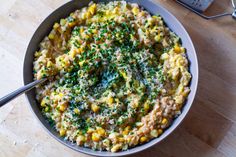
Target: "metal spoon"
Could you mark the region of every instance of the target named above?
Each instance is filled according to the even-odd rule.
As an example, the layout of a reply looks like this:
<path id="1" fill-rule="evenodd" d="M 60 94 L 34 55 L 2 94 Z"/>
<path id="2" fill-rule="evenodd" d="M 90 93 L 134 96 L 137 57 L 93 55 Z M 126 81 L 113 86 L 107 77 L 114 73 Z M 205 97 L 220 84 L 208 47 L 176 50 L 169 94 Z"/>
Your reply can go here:
<path id="1" fill-rule="evenodd" d="M 236 0 L 232 0 L 232 5 L 234 9 L 234 11 L 232 15 L 236 20 Z"/>
<path id="2" fill-rule="evenodd" d="M 227 12 L 216 15 L 211 16 L 207 16 L 201 13 L 205 10 L 204 9 L 208 8 L 208 6 L 214 1 L 210 0 L 209 2 L 205 1 L 193 0 L 176 0 L 176 2 L 177 2 L 188 9 L 192 11 L 198 15 L 208 20 L 213 19 L 219 18 L 220 17 L 227 16 L 231 15 L 235 20 L 236 18 L 236 0 L 231 0 L 232 5 L 233 9 L 233 12 Z M 203 11 L 202 9 L 203 7 Z"/>
<path id="3" fill-rule="evenodd" d="M 7 103 L 23 93 L 24 93 L 30 90 L 39 84 L 40 84 L 46 81 L 47 79 L 48 78 L 43 78 L 45 79 L 37 80 L 26 85 L 16 90 L 1 98 L 0 99 L 0 107 L 1 107 Z"/>

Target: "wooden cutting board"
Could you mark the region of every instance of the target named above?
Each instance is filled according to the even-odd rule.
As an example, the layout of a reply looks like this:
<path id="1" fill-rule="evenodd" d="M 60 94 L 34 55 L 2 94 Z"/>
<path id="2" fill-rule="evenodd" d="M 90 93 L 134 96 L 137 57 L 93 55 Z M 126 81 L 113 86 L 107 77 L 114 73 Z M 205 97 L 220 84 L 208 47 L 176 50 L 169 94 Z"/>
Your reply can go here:
<path id="1" fill-rule="evenodd" d="M 133 156 L 137 156 L 180 157 L 236 157 L 236 21 L 229 17 L 222 18 L 217 20 L 207 21 L 192 13 L 181 6 L 170 0 L 153 0 L 161 4 L 176 16 L 183 24 L 189 33 L 196 48 L 199 61 L 200 73 L 199 87 L 195 101 L 190 112 L 182 124 L 165 140 L 159 144 L 149 149 Z M 22 86 L 22 69 L 24 54 L 31 37 L 38 26 L 46 16 L 67 1 L 61 0 L 1 0 L 0 11 L 0 97 L 16 88 Z M 38 122 L 31 112 L 24 96 L 21 96 L 0 109 L 0 157 L 42 157 L 46 156 L 53 157 L 73 156 L 76 157 L 85 155 L 76 152 L 60 144 L 47 133 Z M 216 0 L 211 8 L 215 11 L 226 9 L 230 11 L 230 0 Z"/>

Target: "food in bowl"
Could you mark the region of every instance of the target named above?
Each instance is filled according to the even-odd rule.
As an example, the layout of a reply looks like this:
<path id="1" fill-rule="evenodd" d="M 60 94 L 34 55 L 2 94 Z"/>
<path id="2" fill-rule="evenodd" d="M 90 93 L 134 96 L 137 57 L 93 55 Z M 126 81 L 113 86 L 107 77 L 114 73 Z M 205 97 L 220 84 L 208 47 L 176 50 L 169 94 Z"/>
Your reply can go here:
<path id="1" fill-rule="evenodd" d="M 165 25 L 164 20 L 158 15 L 151 15 L 136 4 L 123 1 L 114 1 L 107 3 L 90 3 L 88 7 L 85 7 L 70 14 L 67 18 L 61 19 L 59 23 L 55 23 L 51 32 L 40 44 L 40 49 L 35 53 L 34 70 L 35 79 L 40 79 L 46 77 L 50 77 L 49 81 L 36 88 L 36 97 L 41 106 L 42 112 L 51 124 L 65 140 L 73 142 L 80 146 L 87 147 L 96 150 L 104 150 L 114 152 L 124 150 L 142 144 L 159 137 L 177 116 L 181 114 L 181 109 L 190 91 L 189 84 L 191 77 L 188 68 L 188 60 L 185 52 L 185 48 L 181 46 L 181 39 Z"/>

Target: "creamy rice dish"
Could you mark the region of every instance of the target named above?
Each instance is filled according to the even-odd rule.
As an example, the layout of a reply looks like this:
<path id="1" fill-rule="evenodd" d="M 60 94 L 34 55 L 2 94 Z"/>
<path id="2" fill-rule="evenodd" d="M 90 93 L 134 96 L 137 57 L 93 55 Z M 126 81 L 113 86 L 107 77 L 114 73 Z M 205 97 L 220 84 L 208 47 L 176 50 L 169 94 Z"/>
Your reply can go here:
<path id="1" fill-rule="evenodd" d="M 72 13 L 67 17 L 55 23 L 49 35 L 45 37 L 39 46 L 39 50 L 35 53 L 34 68 L 33 72 L 36 80 L 46 77 L 50 79 L 42 85 L 38 86 L 36 90 L 36 97 L 41 107 L 42 112 L 49 122 L 58 132 L 64 138 L 80 146 L 90 148 L 95 150 L 117 152 L 142 144 L 159 137 L 177 116 L 181 114 L 181 109 L 190 91 L 189 86 L 191 75 L 188 69 L 188 61 L 184 47 L 182 47 L 180 38 L 166 26 L 163 19 L 158 15 L 151 15 L 136 4 L 123 1 L 115 1 L 107 3 L 91 3 L 87 6 Z"/>

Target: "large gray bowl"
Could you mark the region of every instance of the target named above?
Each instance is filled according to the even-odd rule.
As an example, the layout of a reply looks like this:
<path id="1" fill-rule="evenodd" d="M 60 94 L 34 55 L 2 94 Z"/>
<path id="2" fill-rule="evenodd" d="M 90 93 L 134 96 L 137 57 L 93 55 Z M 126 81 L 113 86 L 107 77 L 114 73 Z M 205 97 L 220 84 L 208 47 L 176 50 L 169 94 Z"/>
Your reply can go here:
<path id="1" fill-rule="evenodd" d="M 164 19 L 169 28 L 181 37 L 183 45 L 187 50 L 188 58 L 190 62 L 190 71 L 192 75 L 192 79 L 190 85 L 191 91 L 189 95 L 185 105 L 182 110 L 182 114 L 174 120 L 173 124 L 158 138 L 154 139 L 147 143 L 127 150 L 128 151 L 117 152 L 117 153 L 94 151 L 88 148 L 79 147 L 72 143 L 64 140 L 59 135 L 49 124 L 46 120 L 41 113 L 39 106 L 35 98 L 35 91 L 31 90 L 30 92 L 26 93 L 26 97 L 28 100 L 32 110 L 40 122 L 48 132 L 52 136 L 57 140 L 63 144 L 79 152 L 92 155 L 101 156 L 122 156 L 139 152 L 152 146 L 158 143 L 168 136 L 181 122 L 184 118 L 188 112 L 191 106 L 194 99 L 197 88 L 198 80 L 198 65 L 196 53 L 192 42 L 188 34 L 184 28 L 178 20 L 170 13 L 165 9 L 158 4 L 152 2 L 147 0 L 126 0 L 129 2 L 133 2 L 137 3 L 148 11 L 153 14 L 160 14 Z M 62 18 L 68 17 L 70 13 L 87 5 L 91 0 L 74 0 L 65 4 L 57 9 L 44 20 L 40 25 L 34 34 L 28 46 L 27 51 L 25 55 L 23 71 L 23 79 L 25 85 L 33 81 L 33 73 L 32 75 L 33 68 L 34 52 L 38 50 L 39 44 L 42 40 L 50 31 L 54 23 Z M 95 2 L 99 2 L 98 0 L 94 0 Z"/>

